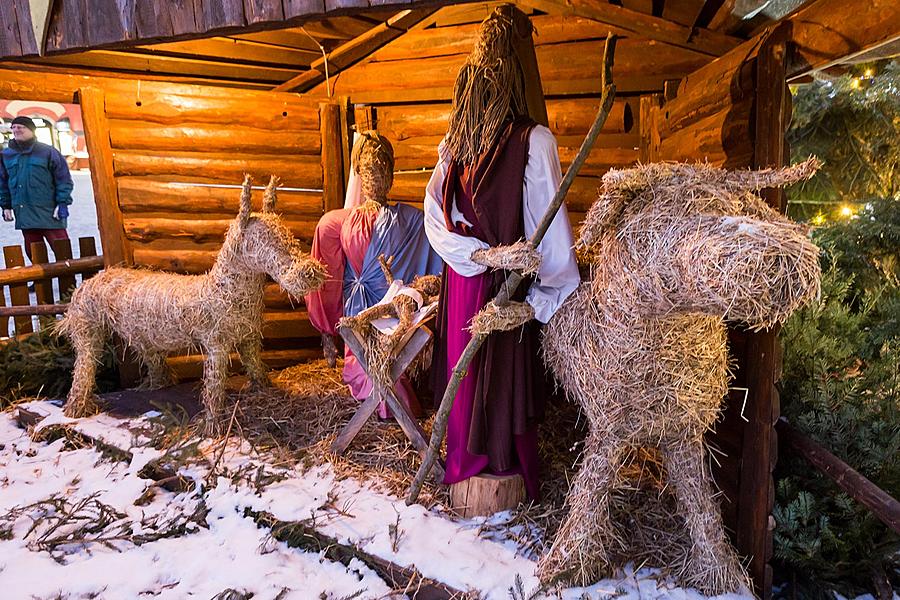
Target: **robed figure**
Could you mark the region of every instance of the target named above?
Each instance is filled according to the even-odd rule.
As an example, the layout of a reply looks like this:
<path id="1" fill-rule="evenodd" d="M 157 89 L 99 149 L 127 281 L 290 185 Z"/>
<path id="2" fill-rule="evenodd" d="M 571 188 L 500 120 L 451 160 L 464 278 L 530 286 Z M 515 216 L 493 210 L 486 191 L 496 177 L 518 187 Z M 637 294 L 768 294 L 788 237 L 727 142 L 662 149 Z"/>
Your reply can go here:
<path id="1" fill-rule="evenodd" d="M 480 38 L 457 77 L 448 133 L 439 147 L 439 159 L 425 192 L 425 228 L 432 246 L 446 263 L 437 325 L 438 335 L 433 365 L 433 383 L 438 403 L 447 386 L 452 370 L 470 339 L 470 320 L 499 290 L 507 273 L 490 270 L 472 258 L 474 251 L 511 245 L 532 235 L 559 187 L 561 172 L 556 141 L 550 130 L 527 117 L 524 75 L 514 47 L 515 25 L 508 15 L 496 10 L 481 26 Z M 459 388 L 448 420 L 446 484 L 456 483 L 483 472 L 522 475 L 530 498 L 539 496 L 537 426 L 543 417 L 546 395 L 545 370 L 539 355 L 540 324 L 546 323 L 580 281 L 573 249 L 573 236 L 565 207 L 558 212 L 538 249 L 543 261 L 537 274 L 523 282 L 513 300 L 524 303 L 533 319 L 510 331 L 491 333 L 471 364 Z"/>
<path id="2" fill-rule="evenodd" d="M 333 341 L 341 317 L 355 315 L 381 301 L 389 287 L 378 260 L 379 256 L 393 257 L 391 271 L 396 279 L 411 282 L 416 275 L 440 274 L 442 266 L 440 258 L 429 246 L 423 226 L 423 213 L 414 207 L 400 203 L 390 204 L 387 199 L 393 180 L 393 148 L 387 139 L 371 130 L 358 135 L 351 157 L 352 169 L 344 208 L 330 211 L 321 218 L 315 230 L 311 254 L 325 265 L 330 277 L 319 290 L 308 295 L 306 300 L 310 321 L 322 335 L 326 350 L 334 348 Z M 356 399 L 366 399 L 373 389 L 371 381 L 350 351 L 346 350 L 342 377 Z M 419 406 L 409 381 L 404 376 L 395 388 L 398 397 L 415 414 L 419 414 Z M 382 418 L 389 417 L 387 409 L 382 403 L 378 411 Z"/>

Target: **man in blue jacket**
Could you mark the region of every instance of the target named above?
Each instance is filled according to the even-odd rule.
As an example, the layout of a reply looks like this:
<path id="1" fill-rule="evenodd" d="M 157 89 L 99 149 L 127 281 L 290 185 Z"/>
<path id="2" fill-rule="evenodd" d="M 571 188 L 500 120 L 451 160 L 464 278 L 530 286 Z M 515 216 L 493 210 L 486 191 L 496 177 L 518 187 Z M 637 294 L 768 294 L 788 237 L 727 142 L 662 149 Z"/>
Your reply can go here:
<path id="1" fill-rule="evenodd" d="M 37 141 L 35 135 L 36 126 L 30 117 L 19 116 L 14 119 L 11 127 L 14 138 L 2 152 L 0 164 L 0 203 L 4 221 L 15 221 L 15 227 L 22 231 L 27 255 L 31 260 L 31 243 L 46 240 L 68 239 L 66 229 L 69 206 L 72 202 L 73 183 L 66 161 L 60 152 L 51 146 Z"/>

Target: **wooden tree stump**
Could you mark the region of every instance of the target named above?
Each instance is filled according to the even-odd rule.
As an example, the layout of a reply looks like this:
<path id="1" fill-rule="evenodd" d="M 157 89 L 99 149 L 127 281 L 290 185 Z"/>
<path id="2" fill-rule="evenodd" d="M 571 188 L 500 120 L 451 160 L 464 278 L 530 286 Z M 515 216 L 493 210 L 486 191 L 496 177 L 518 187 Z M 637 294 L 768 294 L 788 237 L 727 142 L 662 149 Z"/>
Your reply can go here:
<path id="1" fill-rule="evenodd" d="M 459 515 L 465 518 L 491 515 L 497 512 L 514 508 L 527 497 L 523 479 L 521 475 L 502 476 L 487 474 L 481 474 L 451 485 L 450 490 L 450 506 Z"/>

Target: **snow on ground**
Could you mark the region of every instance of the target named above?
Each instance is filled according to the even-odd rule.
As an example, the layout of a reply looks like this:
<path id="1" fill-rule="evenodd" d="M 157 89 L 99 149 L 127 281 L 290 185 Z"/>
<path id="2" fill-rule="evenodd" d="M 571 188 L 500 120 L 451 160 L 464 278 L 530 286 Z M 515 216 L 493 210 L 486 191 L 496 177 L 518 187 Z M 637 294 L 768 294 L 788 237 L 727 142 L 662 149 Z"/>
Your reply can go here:
<path id="1" fill-rule="evenodd" d="M 36 430 L 58 423 L 132 453 L 131 464 L 108 457 L 93 447 L 74 449 L 62 439 L 49 443 L 33 441 L 16 423 L 12 412 L 0 413 L 0 588 L 4 597 L 50 599 L 212 598 L 227 589 L 253 593 L 253 599 L 404 598 L 403 590 L 393 590 L 373 571 L 355 559 L 347 566 L 274 540 L 267 529 L 259 527 L 244 511 L 266 512 L 282 521 L 314 523 L 317 531 L 369 554 L 418 571 L 424 576 L 484 599 L 507 599 L 518 580 L 527 595 L 538 587 L 533 561 L 516 554 L 515 543 L 481 537 L 478 520 L 455 520 L 438 510 L 430 511 L 379 491 L 375 486 L 336 478 L 328 464 L 304 470 L 271 467 L 245 444 L 230 443 L 216 465 L 217 478 L 202 492 L 173 493 L 155 487 L 156 494 L 145 494 L 154 482 L 137 475 L 143 466 L 163 453 L 148 446 L 153 425 L 148 417 L 122 421 L 105 415 L 75 421 L 64 418 L 59 407 L 47 402 L 30 403 L 27 408 L 46 416 Z M 658 598 L 698 600 L 704 597 L 695 591 L 677 588 L 646 569 L 635 572 L 627 569 L 616 579 L 604 580 L 588 588 L 554 590 L 549 597 L 568 599 L 614 598 L 652 600 Z M 106 523 L 99 534 L 107 543 L 53 545 L 53 539 L 72 531 L 79 524 L 54 518 L 62 501 L 74 505 L 113 507 L 115 514 L 94 515 Z M 203 484 L 221 447 L 208 442 L 200 445 L 203 456 L 182 471 L 183 476 Z M 178 534 L 134 545 L 134 538 L 172 530 Z M 53 498 L 55 507 L 30 505 Z M 726 595 L 721 600 L 739 600 L 748 596 Z M 259 485 L 259 474 L 267 475 L 268 485 Z"/>

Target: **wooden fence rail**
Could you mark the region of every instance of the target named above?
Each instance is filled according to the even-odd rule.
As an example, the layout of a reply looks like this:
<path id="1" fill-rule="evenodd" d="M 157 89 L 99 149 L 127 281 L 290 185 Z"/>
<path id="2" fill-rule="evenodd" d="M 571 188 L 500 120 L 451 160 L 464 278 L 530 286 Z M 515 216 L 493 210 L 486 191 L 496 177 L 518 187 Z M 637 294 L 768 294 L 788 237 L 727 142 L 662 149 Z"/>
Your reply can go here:
<path id="1" fill-rule="evenodd" d="M 900 502 L 813 440 L 790 425 L 783 416 L 776 424 L 776 429 L 782 442 L 802 456 L 815 467 L 834 481 L 844 492 L 867 508 L 879 519 L 895 532 L 900 534 Z"/>
<path id="2" fill-rule="evenodd" d="M 55 260 L 50 262 L 46 245 L 42 242 L 32 243 L 32 265 L 25 266 L 25 253 L 22 246 L 4 246 L 3 252 L 6 269 L 0 270 L 0 322 L 2 326 L 1 336 L 15 336 L 31 333 L 52 323 L 55 315 L 65 312 L 65 301 L 79 284 L 92 276 L 103 268 L 103 257 L 97 255 L 95 238 L 91 237 L 78 238 L 80 258 L 73 258 L 72 244 L 70 239 L 54 240 L 51 245 Z M 30 295 L 29 284 L 33 284 L 34 297 Z M 6 306 L 7 288 L 11 306 Z M 8 320 L 11 316 L 13 324 L 11 329 Z M 38 315 L 37 323 L 32 319 Z"/>

